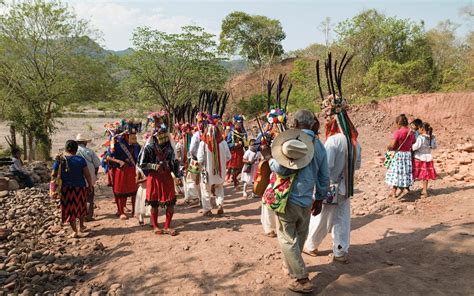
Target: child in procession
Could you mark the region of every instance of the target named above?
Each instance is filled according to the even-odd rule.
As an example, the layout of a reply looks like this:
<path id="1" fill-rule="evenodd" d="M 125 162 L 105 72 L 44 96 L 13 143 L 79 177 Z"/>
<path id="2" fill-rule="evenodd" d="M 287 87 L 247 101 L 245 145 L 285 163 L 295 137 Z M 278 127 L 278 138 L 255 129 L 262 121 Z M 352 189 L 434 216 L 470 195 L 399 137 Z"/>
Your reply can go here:
<path id="1" fill-rule="evenodd" d="M 244 164 L 241 175 L 241 180 L 243 183 L 243 197 L 248 197 L 247 190 L 247 185 L 252 186 L 254 177 L 256 172 L 258 161 L 260 160 L 261 156 L 260 152 L 257 151 L 257 147 L 255 145 L 255 139 L 251 139 L 249 142 L 249 147 L 245 153 L 244 152 L 243 161 Z"/>

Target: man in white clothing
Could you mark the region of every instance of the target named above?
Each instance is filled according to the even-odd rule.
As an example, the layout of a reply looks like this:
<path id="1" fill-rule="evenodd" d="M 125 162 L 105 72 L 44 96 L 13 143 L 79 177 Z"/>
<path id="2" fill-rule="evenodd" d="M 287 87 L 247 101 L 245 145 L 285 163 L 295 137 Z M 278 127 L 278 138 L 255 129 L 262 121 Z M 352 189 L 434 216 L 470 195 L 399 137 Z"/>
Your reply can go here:
<path id="1" fill-rule="evenodd" d="M 319 215 L 311 217 L 308 237 L 305 244 L 304 253 L 313 256 L 317 256 L 317 250 L 319 246 L 328 233 L 331 232 L 333 240 L 333 257 L 334 261 L 348 263 L 348 253 L 350 242 L 350 197 L 353 191 L 348 189 L 354 184 L 348 183 L 351 177 L 353 181 L 353 175 L 355 170 L 360 168 L 361 159 L 360 155 L 361 149 L 359 144 L 355 139 L 357 133 L 351 122 L 349 126 L 353 128 L 352 133 L 355 137 L 349 140 L 339 127 L 336 117 L 328 120 L 326 135 L 327 139 L 325 145 L 327 155 L 331 186 L 328 197 L 322 206 L 322 210 Z M 354 159 L 352 172 L 348 166 L 350 159 Z"/>
<path id="2" fill-rule="evenodd" d="M 226 142 L 223 138 L 218 127 L 212 124 L 209 124 L 203 134 L 201 143 L 200 143 L 197 155 L 198 162 L 201 167 L 203 172 L 201 180 L 201 189 L 203 213 L 204 216 L 211 216 L 212 214 L 211 196 L 215 195 L 218 208 L 217 214 L 222 215 L 224 212 L 223 208 L 224 196 L 224 189 L 223 185 L 225 180 L 226 170 L 226 163 L 231 159 L 231 154 L 228 146 Z"/>

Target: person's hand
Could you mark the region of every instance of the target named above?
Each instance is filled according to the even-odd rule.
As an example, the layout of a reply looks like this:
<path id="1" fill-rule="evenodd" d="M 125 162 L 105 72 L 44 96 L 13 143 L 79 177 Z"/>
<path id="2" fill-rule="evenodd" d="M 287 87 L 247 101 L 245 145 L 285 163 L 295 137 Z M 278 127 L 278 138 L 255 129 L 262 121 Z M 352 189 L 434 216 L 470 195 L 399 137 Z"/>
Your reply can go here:
<path id="1" fill-rule="evenodd" d="M 118 162 L 119 167 L 121 168 L 125 166 L 125 162 L 120 160 Z"/>
<path id="2" fill-rule="evenodd" d="M 320 214 L 322 210 L 322 206 L 323 202 L 322 200 L 315 200 L 312 207 L 311 212 L 313 216 L 316 216 Z"/>

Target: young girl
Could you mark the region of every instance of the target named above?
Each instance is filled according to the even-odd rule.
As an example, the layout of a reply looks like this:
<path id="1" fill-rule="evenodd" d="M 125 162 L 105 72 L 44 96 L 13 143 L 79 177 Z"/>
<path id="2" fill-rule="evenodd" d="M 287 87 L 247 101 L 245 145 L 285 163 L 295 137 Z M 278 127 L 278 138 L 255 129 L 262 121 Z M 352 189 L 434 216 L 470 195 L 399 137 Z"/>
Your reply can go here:
<path id="1" fill-rule="evenodd" d="M 418 137 L 420 135 L 420 131 L 419 130 L 422 126 L 423 125 L 423 121 L 421 119 L 417 118 L 418 119 L 414 119 L 410 124 L 410 129 L 414 132 L 416 137 Z"/>
<path id="2" fill-rule="evenodd" d="M 432 127 L 426 122 L 422 124 L 420 130 L 420 134 L 417 138 L 415 143 L 413 144 L 412 149 L 414 152 L 414 166 L 413 175 L 415 180 L 419 180 L 423 181 L 423 187 L 421 193 L 421 197 L 427 197 L 428 195 L 427 189 L 429 180 L 435 180 L 437 175 L 433 164 L 433 158 L 430 150 L 437 148 L 435 136 L 432 133 Z"/>
<path id="3" fill-rule="evenodd" d="M 258 152 L 255 146 L 255 139 L 251 139 L 249 142 L 249 146 L 248 150 L 244 153 L 243 160 L 244 166 L 242 170 L 241 176 L 241 180 L 243 183 L 243 197 L 248 197 L 246 190 L 248 185 L 252 186 L 257 167 L 257 164 L 260 158 L 260 152 Z"/>

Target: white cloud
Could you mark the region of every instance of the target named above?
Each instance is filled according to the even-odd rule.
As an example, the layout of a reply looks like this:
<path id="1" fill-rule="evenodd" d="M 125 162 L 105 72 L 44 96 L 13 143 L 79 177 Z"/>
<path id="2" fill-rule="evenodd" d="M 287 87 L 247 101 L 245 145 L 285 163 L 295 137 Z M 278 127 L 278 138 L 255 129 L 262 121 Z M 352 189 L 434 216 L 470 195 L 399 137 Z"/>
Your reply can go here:
<path id="1" fill-rule="evenodd" d="M 92 2 L 86 1 L 75 1 L 69 3 L 79 17 L 89 21 L 93 29 L 97 29 L 102 32 L 103 42 L 106 48 L 116 50 L 126 49 L 131 46 L 131 39 L 133 30 L 140 26 L 150 26 L 151 28 L 171 33 L 179 32 L 182 25 L 197 24 L 197 22 L 190 18 L 185 16 L 169 16 L 165 14 L 162 8 L 153 8 L 147 9 L 135 7 L 124 4 L 107 1 L 96 1 Z"/>

